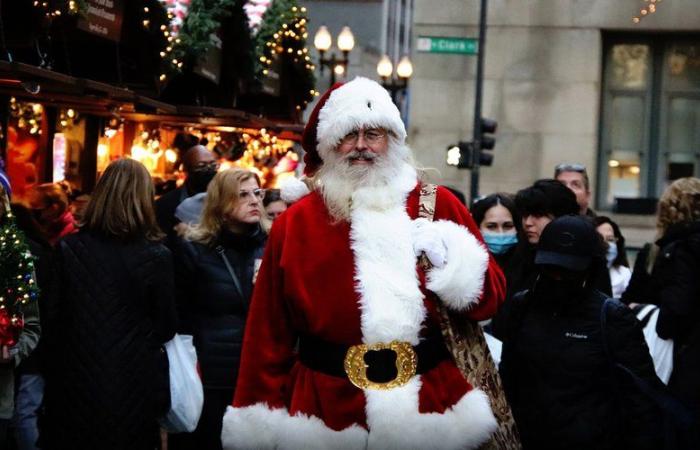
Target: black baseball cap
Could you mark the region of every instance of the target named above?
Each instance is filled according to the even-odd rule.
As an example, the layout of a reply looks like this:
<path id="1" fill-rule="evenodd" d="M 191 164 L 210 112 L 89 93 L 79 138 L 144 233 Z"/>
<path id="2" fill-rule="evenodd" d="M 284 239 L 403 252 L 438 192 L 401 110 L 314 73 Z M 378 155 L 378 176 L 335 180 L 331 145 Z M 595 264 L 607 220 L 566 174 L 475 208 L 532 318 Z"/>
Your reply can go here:
<path id="1" fill-rule="evenodd" d="M 550 265 L 557 266 L 574 271 L 583 271 L 589 268 L 600 244 L 594 224 L 587 218 L 576 215 L 567 215 L 555 219 L 544 228 L 537 246 L 535 265 Z"/>

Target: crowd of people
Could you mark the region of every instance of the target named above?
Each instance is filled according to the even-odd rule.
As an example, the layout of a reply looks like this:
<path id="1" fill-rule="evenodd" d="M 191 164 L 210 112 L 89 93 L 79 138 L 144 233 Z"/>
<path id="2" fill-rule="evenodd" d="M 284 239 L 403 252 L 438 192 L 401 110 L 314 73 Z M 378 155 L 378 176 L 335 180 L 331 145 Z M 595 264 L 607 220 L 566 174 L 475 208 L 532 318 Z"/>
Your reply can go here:
<path id="1" fill-rule="evenodd" d="M 583 164 L 559 164 L 550 179 L 541 179 L 513 194 L 495 193 L 475 201 L 470 210 L 446 188 L 429 184 L 412 162 L 403 122 L 389 95 L 377 83 L 361 78 L 334 87 L 321 98 L 304 130 L 305 182 L 294 185 L 295 194 L 263 189 L 256 173 L 241 169 L 222 169 L 207 148 L 190 139 L 180 158 L 187 178 L 182 186 L 158 198 L 146 167 L 131 159 L 114 160 L 104 171 L 91 195 L 72 203 L 64 185 L 48 184 L 35 187 L 24 204 L 11 204 L 11 186 L 2 176 L 0 226 L 17 226 L 33 257 L 33 274 L 25 282 L 40 287 L 40 295 L 18 305 L 24 324 L 13 341 L 3 340 L 0 361 L 0 449 L 126 449 L 317 448 L 476 448 L 575 449 L 698 449 L 700 397 L 700 178 L 683 178 L 672 182 L 659 201 L 656 240 L 643 248 L 631 270 L 621 229 L 612 219 L 592 211 L 590 179 Z M 205 399 L 196 430 L 164 436 L 157 421 L 170 407 L 168 360 L 162 346 L 177 333 L 192 335 Z M 481 326 L 499 341 L 500 378 L 518 433 L 504 433 L 503 411 L 495 411 L 493 392 L 502 388 L 469 378 L 460 362 L 444 323 L 445 311 Z M 659 362 L 652 357 L 638 313 L 645 304 L 656 305 L 653 336 L 673 343 L 671 379 L 659 380 Z M 460 351 L 477 355 L 473 339 Z M 672 412 L 659 396 L 677 402 Z"/>

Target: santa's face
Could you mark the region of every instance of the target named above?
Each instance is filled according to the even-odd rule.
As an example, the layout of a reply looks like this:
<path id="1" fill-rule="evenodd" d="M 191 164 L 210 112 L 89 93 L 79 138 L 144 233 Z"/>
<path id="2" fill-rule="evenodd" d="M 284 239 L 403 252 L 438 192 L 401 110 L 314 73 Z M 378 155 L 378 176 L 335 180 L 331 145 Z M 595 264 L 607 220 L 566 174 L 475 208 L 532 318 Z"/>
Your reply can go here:
<path id="1" fill-rule="evenodd" d="M 386 156 L 389 146 L 388 132 L 380 128 L 363 128 L 352 131 L 343 137 L 337 147 L 337 151 L 350 166 L 370 166 L 375 164 L 378 158 Z"/>

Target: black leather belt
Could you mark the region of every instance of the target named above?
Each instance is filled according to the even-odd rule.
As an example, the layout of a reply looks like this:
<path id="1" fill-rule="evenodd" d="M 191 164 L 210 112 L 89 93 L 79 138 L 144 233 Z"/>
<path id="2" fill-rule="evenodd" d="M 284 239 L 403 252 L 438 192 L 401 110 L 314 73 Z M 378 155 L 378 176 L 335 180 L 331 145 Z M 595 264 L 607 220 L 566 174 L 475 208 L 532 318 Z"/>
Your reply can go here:
<path id="1" fill-rule="evenodd" d="M 309 368 L 336 377 L 348 378 L 344 365 L 345 359 L 350 346 L 342 345 L 326 341 L 313 336 L 305 335 L 300 338 L 299 345 L 299 361 Z M 367 366 L 366 375 L 369 380 L 376 383 L 386 383 L 396 378 L 398 371 L 396 364 L 397 354 L 388 348 L 379 350 L 369 350 L 364 355 L 364 361 Z M 412 347 L 417 357 L 416 374 L 423 374 L 435 367 L 444 360 L 450 358 L 450 354 L 444 343 L 442 335 L 433 335 L 421 341 L 417 346 Z"/>

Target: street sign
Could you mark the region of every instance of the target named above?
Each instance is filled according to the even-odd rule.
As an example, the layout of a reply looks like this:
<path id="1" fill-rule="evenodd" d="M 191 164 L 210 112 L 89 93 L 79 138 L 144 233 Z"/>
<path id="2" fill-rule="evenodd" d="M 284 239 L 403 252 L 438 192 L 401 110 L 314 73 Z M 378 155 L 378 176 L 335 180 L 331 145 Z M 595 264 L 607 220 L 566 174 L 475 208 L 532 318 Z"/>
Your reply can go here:
<path id="1" fill-rule="evenodd" d="M 442 37 L 419 36 L 417 40 L 416 50 L 420 52 L 451 54 L 477 55 L 478 51 L 478 38 Z"/>

